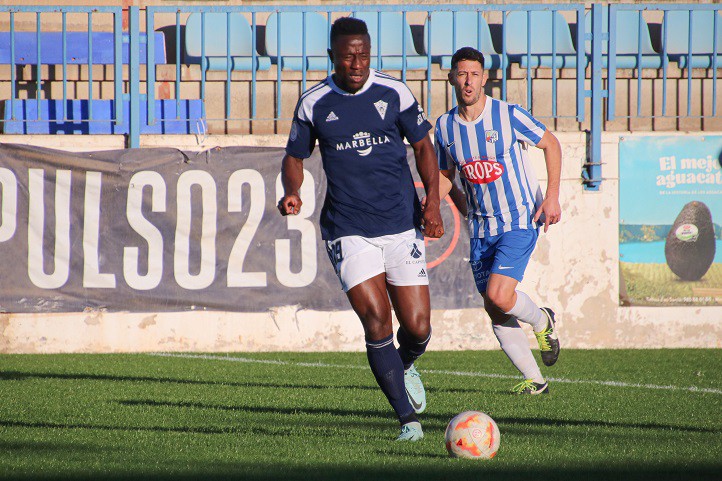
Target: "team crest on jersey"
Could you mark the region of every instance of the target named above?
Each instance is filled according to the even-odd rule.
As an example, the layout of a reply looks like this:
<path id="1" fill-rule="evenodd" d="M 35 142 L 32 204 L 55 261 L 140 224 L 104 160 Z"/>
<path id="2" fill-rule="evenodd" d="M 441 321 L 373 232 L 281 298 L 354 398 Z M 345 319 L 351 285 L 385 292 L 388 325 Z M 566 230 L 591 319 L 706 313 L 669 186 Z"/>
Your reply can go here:
<path id="1" fill-rule="evenodd" d="M 336 147 L 337 151 L 342 151 L 350 149 L 355 149 L 360 156 L 366 156 L 370 154 L 374 146 L 389 143 L 391 142 L 387 135 L 374 137 L 368 132 L 361 131 L 354 134 L 352 141 L 341 142 L 337 143 Z"/>
<path id="2" fill-rule="evenodd" d="M 375 101 L 374 105 L 382 120 L 384 120 L 387 109 L 388 103 L 384 101 L 380 100 L 376 102 Z"/>
<path id="3" fill-rule="evenodd" d="M 485 133 L 485 138 L 487 143 L 493 143 L 497 141 L 498 139 L 498 132 L 495 130 L 486 130 Z"/>

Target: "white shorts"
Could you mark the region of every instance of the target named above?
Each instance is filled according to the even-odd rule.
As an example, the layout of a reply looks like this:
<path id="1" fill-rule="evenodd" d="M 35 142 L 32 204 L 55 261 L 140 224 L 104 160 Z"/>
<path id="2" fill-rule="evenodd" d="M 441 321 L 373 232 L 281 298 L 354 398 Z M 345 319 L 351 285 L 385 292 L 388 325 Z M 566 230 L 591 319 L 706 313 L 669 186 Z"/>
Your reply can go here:
<path id="1" fill-rule="evenodd" d="M 420 285 L 428 285 L 428 281 L 424 239 L 420 231 L 415 228 L 401 233 L 371 238 L 359 236 L 346 236 L 330 241 L 325 241 L 327 252 L 342 285 L 342 289 L 346 292 L 355 286 L 381 273 L 386 273 L 386 279 L 389 284 L 397 286 Z"/>

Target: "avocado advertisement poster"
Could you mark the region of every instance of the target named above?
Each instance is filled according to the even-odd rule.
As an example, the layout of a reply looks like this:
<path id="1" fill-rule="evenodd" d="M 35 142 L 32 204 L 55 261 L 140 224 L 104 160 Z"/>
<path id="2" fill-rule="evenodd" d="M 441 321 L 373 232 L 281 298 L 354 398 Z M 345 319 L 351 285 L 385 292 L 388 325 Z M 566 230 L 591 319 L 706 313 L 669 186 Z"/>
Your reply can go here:
<path id="1" fill-rule="evenodd" d="M 722 136 L 680 135 L 676 136 L 650 136 L 621 138 L 619 146 L 619 178 L 620 200 L 619 217 L 620 304 L 634 306 L 722 305 Z"/>

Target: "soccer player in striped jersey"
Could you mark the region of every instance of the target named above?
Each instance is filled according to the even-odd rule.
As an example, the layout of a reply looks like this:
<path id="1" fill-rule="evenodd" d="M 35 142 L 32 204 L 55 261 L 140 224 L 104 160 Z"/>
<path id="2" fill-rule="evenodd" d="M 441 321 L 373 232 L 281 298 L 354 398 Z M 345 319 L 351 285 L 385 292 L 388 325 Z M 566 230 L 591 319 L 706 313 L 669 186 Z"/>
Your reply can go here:
<path id="1" fill-rule="evenodd" d="M 297 215 L 302 205 L 299 190 L 303 181 L 303 159 L 308 158 L 318 142 L 327 182 L 327 192 L 320 219 L 321 231 L 331 261 L 352 307 L 359 317 L 364 329 L 368 361 L 376 380 L 396 413 L 401 425 L 400 441 L 417 441 L 424 435 L 416 414 L 426 409 L 425 390 L 413 362 L 423 354 L 431 337 L 428 279 L 422 227 L 426 236 L 439 238 L 444 232 L 439 207 L 438 184 L 439 173 L 433 146 L 428 134 L 432 127 L 409 89 L 400 81 L 370 68 L 371 43 L 366 23 L 354 18 L 344 17 L 335 21 L 331 28 L 329 53 L 335 73 L 303 94 L 297 106 L 282 166 L 283 197 L 278 206 L 282 215 Z M 426 208 L 422 214 L 408 162 L 404 136 L 412 146 L 418 172 L 426 191 Z M 391 312 L 392 304 L 400 325 L 397 336 L 399 348 L 394 347 Z"/>
<path id="2" fill-rule="evenodd" d="M 519 321 L 531 325 L 540 347 L 542 360 L 548 367 L 555 363 L 559 354 L 559 342 L 555 327 L 555 313 L 548 307 L 539 308 L 528 295 L 517 289 L 537 241 L 539 226 L 543 224 L 545 232 L 562 218 L 559 197 L 561 165 L 561 148 L 557 139 L 546 127 L 518 105 L 513 105 L 484 95 L 484 88 L 487 78 L 482 53 L 470 47 L 463 47 L 453 54 L 448 80 L 455 90 L 458 105 L 437 120 L 435 130 L 435 146 L 440 168 L 440 195 L 442 199 L 452 188 L 455 174 L 459 175 L 467 203 L 459 207 L 467 216 L 470 241 L 470 263 L 477 287 L 484 300 L 485 309 L 491 318 L 494 332 L 503 350 L 525 379 L 512 390 L 520 394 L 541 394 L 549 392 L 548 384 L 537 365 Z M 546 195 L 542 193 L 527 154 L 528 144 L 543 149 L 548 176 Z"/>

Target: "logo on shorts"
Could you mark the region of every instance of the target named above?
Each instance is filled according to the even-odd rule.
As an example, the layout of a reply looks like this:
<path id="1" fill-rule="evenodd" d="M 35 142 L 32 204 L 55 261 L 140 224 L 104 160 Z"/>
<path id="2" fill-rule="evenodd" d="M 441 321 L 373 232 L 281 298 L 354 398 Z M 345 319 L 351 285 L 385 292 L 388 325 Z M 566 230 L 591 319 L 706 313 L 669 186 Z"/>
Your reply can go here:
<path id="1" fill-rule="evenodd" d="M 422 278 L 426 278 L 427 276 L 426 272 L 424 268 L 423 267 L 418 275 L 418 277 Z"/>
<path id="2" fill-rule="evenodd" d="M 416 243 L 413 243 L 411 247 L 410 255 L 415 259 L 421 258 L 422 254 Z"/>
<path id="3" fill-rule="evenodd" d="M 499 265 L 498 269 L 500 270 L 504 270 L 511 269 L 515 266 L 505 266 Z"/>

